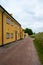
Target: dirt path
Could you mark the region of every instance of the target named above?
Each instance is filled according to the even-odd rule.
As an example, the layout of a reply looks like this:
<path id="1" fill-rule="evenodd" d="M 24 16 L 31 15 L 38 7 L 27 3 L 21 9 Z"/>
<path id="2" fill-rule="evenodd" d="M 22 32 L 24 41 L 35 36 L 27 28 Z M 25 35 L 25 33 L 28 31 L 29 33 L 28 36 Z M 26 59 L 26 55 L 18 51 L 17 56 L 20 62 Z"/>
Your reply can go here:
<path id="1" fill-rule="evenodd" d="M 8 45 L 3 47 L 0 47 L 0 65 L 40 65 L 39 59 L 38 58 L 37 53 L 34 46 L 31 38 L 26 38 L 23 40 L 21 40 Z"/>

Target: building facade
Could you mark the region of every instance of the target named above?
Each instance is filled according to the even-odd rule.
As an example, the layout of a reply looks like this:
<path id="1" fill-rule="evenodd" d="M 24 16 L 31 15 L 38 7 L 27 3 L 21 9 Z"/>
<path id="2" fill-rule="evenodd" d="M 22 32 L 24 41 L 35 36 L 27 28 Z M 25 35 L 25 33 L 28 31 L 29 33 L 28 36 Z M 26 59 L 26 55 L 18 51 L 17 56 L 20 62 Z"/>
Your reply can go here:
<path id="1" fill-rule="evenodd" d="M 0 5 L 0 46 L 6 44 L 7 44 L 14 41 L 18 40 L 22 38 L 24 38 L 24 32 L 21 26 L 9 13 Z"/>

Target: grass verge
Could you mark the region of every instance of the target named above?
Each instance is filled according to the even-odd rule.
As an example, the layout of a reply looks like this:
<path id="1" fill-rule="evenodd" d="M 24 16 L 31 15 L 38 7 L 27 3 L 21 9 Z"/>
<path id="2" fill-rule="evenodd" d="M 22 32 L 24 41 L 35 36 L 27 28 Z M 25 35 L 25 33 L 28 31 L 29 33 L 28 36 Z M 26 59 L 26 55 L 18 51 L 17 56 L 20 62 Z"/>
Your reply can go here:
<path id="1" fill-rule="evenodd" d="M 35 37 L 34 44 L 36 48 L 38 55 L 42 65 L 43 65 L 43 35 L 41 34 L 37 34 Z"/>

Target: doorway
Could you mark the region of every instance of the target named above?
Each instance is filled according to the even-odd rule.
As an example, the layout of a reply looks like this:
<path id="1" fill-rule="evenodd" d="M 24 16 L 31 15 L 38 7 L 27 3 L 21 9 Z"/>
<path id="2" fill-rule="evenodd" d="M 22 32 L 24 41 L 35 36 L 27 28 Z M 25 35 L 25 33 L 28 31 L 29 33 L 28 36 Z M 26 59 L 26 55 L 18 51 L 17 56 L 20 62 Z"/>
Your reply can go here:
<path id="1" fill-rule="evenodd" d="M 15 42 L 17 39 L 17 31 L 15 31 Z"/>

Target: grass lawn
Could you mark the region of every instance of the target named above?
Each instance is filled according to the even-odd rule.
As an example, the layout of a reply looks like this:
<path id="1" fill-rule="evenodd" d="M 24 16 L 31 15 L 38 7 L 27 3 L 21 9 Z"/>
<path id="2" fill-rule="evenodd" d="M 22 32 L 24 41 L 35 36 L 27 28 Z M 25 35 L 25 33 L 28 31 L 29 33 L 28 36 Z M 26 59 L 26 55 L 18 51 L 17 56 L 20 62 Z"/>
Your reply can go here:
<path id="1" fill-rule="evenodd" d="M 39 33 L 35 35 L 34 45 L 35 45 L 39 58 L 42 64 L 43 64 L 43 33 Z"/>

